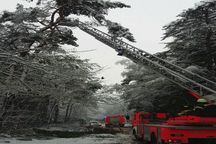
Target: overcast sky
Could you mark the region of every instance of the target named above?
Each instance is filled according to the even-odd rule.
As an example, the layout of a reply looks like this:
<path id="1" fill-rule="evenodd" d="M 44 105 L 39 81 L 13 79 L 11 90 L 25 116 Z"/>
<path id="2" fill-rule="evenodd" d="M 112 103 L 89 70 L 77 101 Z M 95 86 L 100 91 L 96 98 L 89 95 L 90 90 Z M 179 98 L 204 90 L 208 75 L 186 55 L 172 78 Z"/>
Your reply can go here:
<path id="1" fill-rule="evenodd" d="M 110 11 L 108 18 L 111 20 L 121 23 L 123 26 L 128 27 L 135 37 L 137 42 L 133 44 L 139 48 L 151 53 L 159 52 L 164 50 L 164 46 L 161 41 L 161 38 L 163 35 L 162 27 L 172 21 L 176 19 L 176 16 L 184 10 L 188 8 L 193 8 L 200 0 L 146 0 L 118 0 L 130 5 L 131 5 L 131 8 L 114 10 Z M 123 59 L 123 57 L 118 56 L 114 50 L 103 44 L 87 34 L 75 28 L 74 32 L 79 40 L 79 47 L 78 49 L 79 51 L 96 49 L 94 51 L 78 53 L 82 58 L 86 58 L 91 60 L 91 62 L 97 63 L 105 69 L 98 75 L 105 76 L 104 83 L 109 84 L 118 83 L 122 80 L 121 73 L 124 69 L 122 66 L 114 64 L 118 61 Z M 15 7 L 17 2 L 24 2 L 24 0 L 8 0 L 2 1 L 0 5 L 0 10 L 13 10 Z"/>

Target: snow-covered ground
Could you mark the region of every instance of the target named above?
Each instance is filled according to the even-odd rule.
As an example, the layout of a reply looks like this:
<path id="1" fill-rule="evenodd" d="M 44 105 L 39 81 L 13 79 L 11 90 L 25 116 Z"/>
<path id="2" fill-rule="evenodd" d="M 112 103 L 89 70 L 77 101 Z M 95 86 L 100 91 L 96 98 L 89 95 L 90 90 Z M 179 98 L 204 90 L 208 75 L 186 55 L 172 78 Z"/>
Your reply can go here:
<path id="1" fill-rule="evenodd" d="M 109 134 L 93 134 L 95 135 L 90 135 L 82 137 L 76 138 L 59 138 L 45 139 L 47 140 L 41 139 L 27 139 L 23 140 L 20 138 L 0 138 L 0 144 L 38 144 L 136 144 L 136 141 L 133 140 L 132 136 L 131 136 L 127 134 L 119 134 L 115 135 Z"/>

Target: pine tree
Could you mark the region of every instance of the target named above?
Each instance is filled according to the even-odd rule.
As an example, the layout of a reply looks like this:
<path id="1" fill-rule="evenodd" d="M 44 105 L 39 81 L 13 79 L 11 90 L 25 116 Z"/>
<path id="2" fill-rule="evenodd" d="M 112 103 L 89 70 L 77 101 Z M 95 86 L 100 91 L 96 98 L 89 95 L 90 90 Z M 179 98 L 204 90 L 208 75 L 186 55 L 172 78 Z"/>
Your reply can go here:
<path id="1" fill-rule="evenodd" d="M 214 73 L 216 72 L 216 47 L 215 38 L 216 40 L 215 26 L 216 20 L 215 22 L 216 3 L 214 0 L 209 2 L 202 2 L 194 8 L 189 8 L 191 9 L 186 10 L 179 15 L 177 20 L 172 22 L 164 27 L 165 33 L 163 39 L 172 38 L 171 42 L 168 42 L 166 46 L 169 50 L 169 54 L 177 59 L 177 63 L 182 65 L 183 67 L 187 67 L 191 65 L 199 66 L 210 71 Z"/>
<path id="2" fill-rule="evenodd" d="M 18 4 L 16 10 L 13 12 L 4 11 L 0 17 L 0 28 L 1 32 L 0 41 L 0 61 L 1 65 L 0 70 L 0 87 L 1 97 L 9 100 L 16 99 L 15 97 L 17 97 L 25 99 L 27 97 L 22 97 L 23 95 L 40 98 L 45 97 L 49 97 L 51 101 L 49 101 L 50 109 L 50 113 L 46 121 L 50 122 L 57 117 L 56 112 L 63 110 L 65 118 L 66 122 L 73 111 L 75 105 L 77 110 L 86 107 L 93 107 L 97 106 L 97 100 L 94 96 L 94 93 L 101 88 L 100 80 L 94 76 L 95 74 L 94 70 L 99 69 L 98 66 L 92 64 L 87 61 L 81 60 L 73 55 L 69 55 L 64 49 L 64 45 L 69 45 L 73 48 L 78 46 L 77 42 L 72 30 L 76 25 L 75 21 L 72 20 L 73 16 L 86 16 L 95 20 L 98 25 L 106 26 L 111 34 L 115 30 L 115 36 L 119 37 L 124 37 L 133 41 L 134 39 L 129 30 L 115 23 L 119 28 L 114 30 L 108 28 L 114 24 L 110 21 L 105 18 L 109 9 L 129 7 L 129 6 L 120 2 L 114 2 L 98 0 L 60 0 L 52 1 L 38 0 L 36 7 L 25 8 L 22 4 Z M 1 115 L 2 125 L 7 121 L 19 121 L 19 119 L 8 119 L 10 116 L 5 106 L 5 110 L 3 107 Z M 26 108 L 32 104 L 28 104 L 26 100 L 22 107 L 17 107 L 17 110 L 21 110 L 21 108 Z M 30 124 L 30 121 L 35 121 L 38 119 L 26 119 Z M 7 107 L 12 109 L 14 105 Z M 34 113 L 35 117 L 39 113 Z M 18 111 L 16 115 L 20 114 Z"/>

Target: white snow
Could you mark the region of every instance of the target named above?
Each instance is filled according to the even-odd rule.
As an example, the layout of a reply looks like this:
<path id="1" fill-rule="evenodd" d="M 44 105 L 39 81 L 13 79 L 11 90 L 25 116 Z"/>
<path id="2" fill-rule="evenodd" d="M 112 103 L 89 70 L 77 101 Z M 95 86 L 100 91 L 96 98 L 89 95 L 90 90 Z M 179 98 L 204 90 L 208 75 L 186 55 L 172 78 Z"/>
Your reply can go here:
<path id="1" fill-rule="evenodd" d="M 19 138 L 0 138 L 0 144 L 37 144 L 132 144 L 132 143 L 134 144 L 134 142 L 130 142 L 132 138 L 129 136 L 131 135 L 121 134 L 114 135 L 110 134 L 93 134 L 95 135 L 90 135 L 82 137 L 76 138 L 55 138 L 48 140 L 31 139 L 29 140 L 19 140 Z"/>

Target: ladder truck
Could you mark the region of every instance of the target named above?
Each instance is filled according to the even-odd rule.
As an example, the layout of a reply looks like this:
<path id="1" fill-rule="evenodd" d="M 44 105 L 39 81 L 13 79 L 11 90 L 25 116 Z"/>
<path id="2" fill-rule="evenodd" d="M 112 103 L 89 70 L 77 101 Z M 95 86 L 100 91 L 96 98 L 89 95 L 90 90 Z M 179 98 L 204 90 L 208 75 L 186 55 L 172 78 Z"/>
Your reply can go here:
<path id="1" fill-rule="evenodd" d="M 138 112 L 134 114 L 132 123 L 133 127 L 133 133 L 137 139 L 140 139 L 145 142 L 149 142 L 152 144 L 195 144 L 216 144 L 216 116 L 211 117 L 189 116 L 178 116 L 173 118 L 169 118 L 169 114 L 165 113 L 160 113 Z M 216 82 L 210 80 L 197 74 L 182 68 L 176 65 L 149 53 L 141 49 L 135 47 L 129 44 L 118 38 L 114 38 L 110 35 L 101 31 L 78 20 L 76 20 L 76 26 L 83 31 L 94 37 L 98 40 L 112 48 L 118 52 L 118 54 L 126 57 L 138 64 L 146 66 L 161 75 L 183 88 L 189 91 L 196 99 L 203 98 L 209 101 L 214 101 L 216 98 Z"/>

